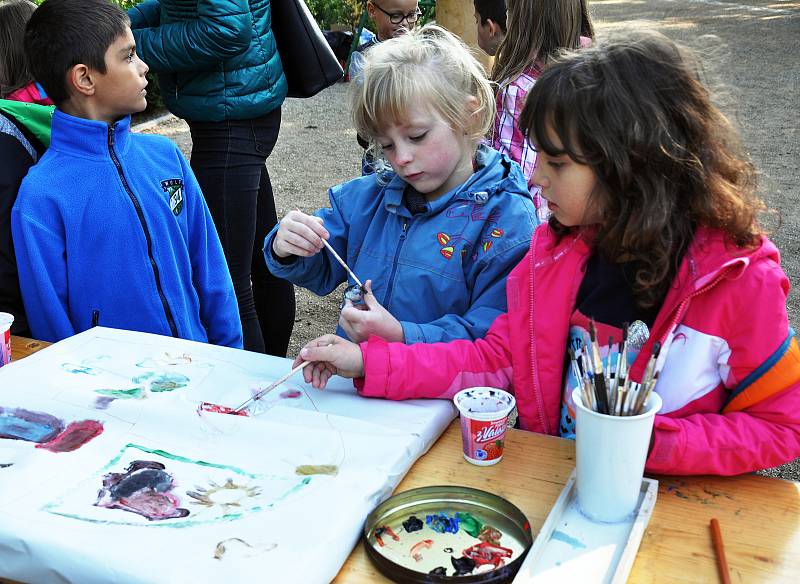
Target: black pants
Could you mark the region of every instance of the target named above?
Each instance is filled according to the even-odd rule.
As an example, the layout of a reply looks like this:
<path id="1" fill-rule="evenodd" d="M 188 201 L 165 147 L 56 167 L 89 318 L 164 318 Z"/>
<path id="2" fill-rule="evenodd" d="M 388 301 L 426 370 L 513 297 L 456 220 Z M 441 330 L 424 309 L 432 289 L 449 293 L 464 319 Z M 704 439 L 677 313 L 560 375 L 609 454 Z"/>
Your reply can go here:
<path id="1" fill-rule="evenodd" d="M 279 108 L 264 116 L 248 120 L 232 120 L 217 122 L 189 122 L 193 144 L 191 156 L 191 165 L 205 197 L 219 235 L 233 281 L 243 328 L 245 349 L 285 357 L 294 322 L 295 303 L 293 286 L 287 281 L 274 277 L 266 267 L 262 251 L 264 238 L 277 222 L 272 186 L 265 163 L 277 141 L 282 114 Z"/>

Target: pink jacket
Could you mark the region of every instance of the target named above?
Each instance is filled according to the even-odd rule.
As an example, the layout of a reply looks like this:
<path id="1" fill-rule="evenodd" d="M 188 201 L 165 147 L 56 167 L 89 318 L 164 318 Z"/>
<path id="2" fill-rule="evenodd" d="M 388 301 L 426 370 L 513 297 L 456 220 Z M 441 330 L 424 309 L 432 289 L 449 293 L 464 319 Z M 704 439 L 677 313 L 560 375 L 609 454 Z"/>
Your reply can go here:
<path id="1" fill-rule="evenodd" d="M 779 465 L 800 456 L 800 349 L 789 326 L 785 305 L 790 283 L 781 269 L 778 249 L 764 237 L 758 249 L 746 251 L 726 246 L 721 233 L 701 227 L 691 245 L 652 328 L 650 339 L 643 347 L 630 373 L 635 381 L 640 379 L 654 340 L 662 340 L 664 364 L 656 389 L 665 404 L 655 422 L 654 443 L 645 468 L 654 473 L 731 475 Z M 507 278 L 508 313 L 497 318 L 484 339 L 427 345 L 389 344 L 375 336 L 361 346 L 367 375 L 355 383 L 362 395 L 393 399 L 450 398 L 461 388 L 485 385 L 509 389 L 516 394 L 521 428 L 557 436 L 569 320 L 591 249 L 580 235 L 569 235 L 558 241 L 548 225 L 535 230 L 529 253 Z"/>

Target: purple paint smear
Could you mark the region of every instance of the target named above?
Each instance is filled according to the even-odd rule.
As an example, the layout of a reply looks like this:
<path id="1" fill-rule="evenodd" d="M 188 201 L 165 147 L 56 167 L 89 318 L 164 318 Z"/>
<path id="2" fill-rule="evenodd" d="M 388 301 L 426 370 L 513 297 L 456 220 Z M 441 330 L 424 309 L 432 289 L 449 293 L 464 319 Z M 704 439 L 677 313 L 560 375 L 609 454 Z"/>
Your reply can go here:
<path id="1" fill-rule="evenodd" d="M 107 473 L 103 478 L 103 486 L 98 494 L 96 506 L 127 511 L 141 515 L 152 521 L 185 517 L 190 514 L 187 509 L 179 507 L 180 499 L 170 491 L 175 487 L 173 476 L 165 471 L 165 465 L 155 461 L 136 460 L 129 465 L 125 473 Z"/>
<path id="2" fill-rule="evenodd" d="M 6 408 L 0 407 L 0 438 L 28 441 L 36 443 L 36 447 L 45 449 L 52 452 L 70 452 L 79 448 L 103 432 L 103 426 L 100 422 L 92 420 L 84 420 L 70 423 L 65 429 L 63 420 L 44 412 L 31 411 L 21 408 Z"/>

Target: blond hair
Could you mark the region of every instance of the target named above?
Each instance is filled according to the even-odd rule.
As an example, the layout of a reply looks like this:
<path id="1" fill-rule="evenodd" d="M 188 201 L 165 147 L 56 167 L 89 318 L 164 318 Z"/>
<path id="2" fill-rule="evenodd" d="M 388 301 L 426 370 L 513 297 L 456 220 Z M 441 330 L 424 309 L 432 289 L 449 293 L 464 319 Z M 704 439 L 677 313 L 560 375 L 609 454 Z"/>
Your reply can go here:
<path id="1" fill-rule="evenodd" d="M 492 88 L 482 67 L 463 42 L 440 26 L 427 25 L 401 36 L 381 42 L 367 51 L 361 76 L 354 80 L 352 94 L 353 123 L 358 134 L 367 139 L 375 153 L 379 155 L 379 147 L 375 139 L 388 124 L 407 124 L 410 111 L 419 104 L 427 104 L 445 120 L 456 133 L 464 132 L 476 146 L 492 125 L 495 114 L 495 103 Z M 473 110 L 466 107 L 469 97 L 477 99 L 477 108 Z"/>

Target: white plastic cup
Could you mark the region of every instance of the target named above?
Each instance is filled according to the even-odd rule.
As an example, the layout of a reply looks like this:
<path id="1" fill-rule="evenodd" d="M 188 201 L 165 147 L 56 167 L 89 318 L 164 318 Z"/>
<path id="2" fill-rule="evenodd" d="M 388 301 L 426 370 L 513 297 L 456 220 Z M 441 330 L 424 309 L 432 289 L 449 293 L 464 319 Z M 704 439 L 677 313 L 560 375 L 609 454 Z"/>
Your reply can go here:
<path id="1" fill-rule="evenodd" d="M 11 361 L 11 353 L 10 328 L 14 320 L 14 316 L 8 313 L 0 312 L 0 367 L 9 364 Z"/>
<path id="2" fill-rule="evenodd" d="M 646 459 L 648 452 L 655 414 L 662 408 L 662 401 L 659 395 L 653 392 L 645 405 L 644 413 L 634 416 L 614 416 L 597 413 L 583 405 L 581 390 L 576 388 L 571 395 L 576 409 L 577 491 L 580 510 L 589 519 L 597 522 L 612 523 L 623 521 L 634 512 L 638 504 Z"/>
<path id="3" fill-rule="evenodd" d="M 488 387 L 475 387 L 461 390 L 452 398 L 460 413 L 462 436 L 463 455 L 466 460 L 475 465 L 486 466 L 498 463 L 502 458 L 508 418 L 515 406 L 515 399 L 513 395 L 500 389 Z"/>

